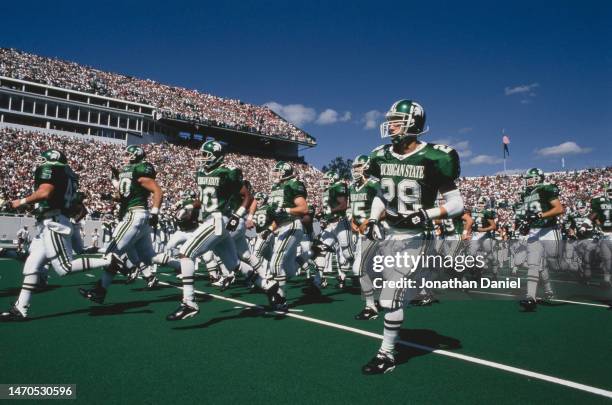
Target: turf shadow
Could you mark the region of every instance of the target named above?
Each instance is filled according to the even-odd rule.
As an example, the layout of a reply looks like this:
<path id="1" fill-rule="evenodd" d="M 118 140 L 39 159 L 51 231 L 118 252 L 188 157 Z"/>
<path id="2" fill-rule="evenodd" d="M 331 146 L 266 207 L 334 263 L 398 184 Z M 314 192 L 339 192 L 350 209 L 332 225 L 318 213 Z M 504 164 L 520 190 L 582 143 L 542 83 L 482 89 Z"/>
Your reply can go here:
<path id="1" fill-rule="evenodd" d="M 447 350 L 456 350 L 462 348 L 461 341 L 455 338 L 438 334 L 435 330 L 423 329 L 401 329 L 399 335 L 400 340 L 434 349 Z M 397 354 L 395 357 L 397 365 L 407 362 L 412 358 L 424 355 L 431 354 L 431 351 L 401 344 L 396 345 Z"/>

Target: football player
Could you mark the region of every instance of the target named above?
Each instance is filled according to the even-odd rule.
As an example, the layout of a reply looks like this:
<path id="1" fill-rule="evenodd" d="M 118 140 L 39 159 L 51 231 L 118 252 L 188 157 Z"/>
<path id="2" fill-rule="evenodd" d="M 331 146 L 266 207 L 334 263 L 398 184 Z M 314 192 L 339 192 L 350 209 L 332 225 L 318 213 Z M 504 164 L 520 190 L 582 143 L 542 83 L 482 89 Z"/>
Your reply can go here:
<path id="1" fill-rule="evenodd" d="M 369 177 L 368 172 L 370 164 L 370 159 L 368 155 L 358 155 L 353 161 L 351 174 L 353 181 L 349 189 L 349 208 L 351 229 L 356 237 L 355 256 L 353 267 L 353 274 L 359 277 L 362 296 L 365 301 L 365 307 L 354 318 L 358 320 L 372 320 L 378 318 L 378 310 L 375 304 L 374 291 L 372 280 L 371 266 L 368 266 L 370 254 L 374 245 L 372 241 L 364 237 L 364 233 L 371 211 L 371 207 L 375 196 L 380 193 L 380 184 L 376 179 Z"/>
<path id="2" fill-rule="evenodd" d="M 422 105 L 410 100 L 400 100 L 392 105 L 380 127 L 382 138 L 390 138 L 391 144 L 383 145 L 375 149 L 370 156 L 370 166 L 368 173 L 380 180 L 382 195 L 374 198 L 365 234 L 370 239 L 380 239 L 383 234 L 380 221 L 384 212 L 388 228 L 380 249 L 382 255 L 394 256 L 399 252 L 415 256 L 429 251 L 425 233 L 426 225 L 432 220 L 463 214 L 463 200 L 454 182 L 460 174 L 459 156 L 453 148 L 445 145 L 430 144 L 420 141 L 418 137 L 426 132 L 425 126 L 426 116 Z M 378 352 L 361 370 L 366 374 L 377 374 L 389 372 L 395 368 L 394 349 L 404 317 L 403 307 L 417 292 L 417 288 L 410 288 L 401 282 L 409 277 L 417 278 L 420 269 L 399 265 L 384 269 L 381 273 L 382 288 L 380 296 L 380 305 L 385 310 L 383 342 Z M 440 207 L 433 207 L 439 192 L 447 202 Z"/>
<path id="3" fill-rule="evenodd" d="M 113 185 L 116 191 L 115 198 L 119 203 L 119 223 L 114 231 L 112 240 L 105 253 L 114 253 L 121 256 L 126 255 L 128 259 L 126 263 L 129 268 L 128 274 L 128 281 L 132 281 L 138 273 L 142 273 L 147 285 L 156 283 L 155 277 L 149 268 L 155 255 L 151 239 L 152 229 L 158 225 L 163 192 L 156 181 L 156 171 L 152 164 L 145 160 L 145 150 L 139 145 L 130 145 L 125 148 L 123 159 L 123 166 L 120 172 L 112 169 Z M 108 267 L 103 271 L 102 276 L 93 289 L 79 289 L 80 294 L 85 298 L 100 304 L 104 302 L 108 289 L 117 272 L 115 268 Z M 152 195 L 152 207 L 149 211 L 149 199 Z"/>
<path id="4" fill-rule="evenodd" d="M 323 272 L 328 265 L 334 251 L 337 255 L 339 267 L 338 268 L 338 288 L 344 288 L 345 284 L 346 273 L 352 266 L 354 258 L 354 249 L 351 238 L 351 230 L 349 222 L 346 216 L 346 212 L 348 204 L 348 189 L 346 185 L 335 171 L 327 171 L 321 181 L 321 188 L 323 189 L 322 204 L 322 219 L 327 224 L 321 234 L 319 240 L 323 246 L 316 251 L 321 252 L 315 260 L 319 273 Z"/>
<path id="5" fill-rule="evenodd" d="M 536 296 L 538 283 L 541 279 L 544 286 L 544 293 L 545 299 L 550 299 L 554 296 L 546 264 L 552 259 L 559 259 L 559 251 L 560 233 L 556 218 L 564 214 L 564 208 L 559 199 L 559 190 L 556 185 L 545 183 L 544 172 L 536 167 L 526 171 L 523 177 L 525 182 L 525 189 L 521 196 L 521 200 L 525 210 L 525 223 L 523 232 L 527 234 L 527 264 L 528 268 L 527 283 L 527 293 L 524 299 L 519 302 L 520 306 L 527 312 L 535 310 L 537 305 Z"/>
<path id="6" fill-rule="evenodd" d="M 489 199 L 485 195 L 478 198 L 476 206 L 471 212 L 473 221 L 472 230 L 472 238 L 470 242 L 470 254 L 473 256 L 481 255 L 485 256 L 494 278 L 497 278 L 498 268 L 498 262 L 495 254 L 496 252 L 495 234 L 497 227 L 496 214 L 495 210 L 491 207 Z"/>
<path id="7" fill-rule="evenodd" d="M 42 152 L 36 162 L 37 167 L 34 172 L 34 192 L 23 199 L 15 199 L 10 203 L 13 209 L 34 205 L 34 210 L 38 234 L 33 240 L 30 247 L 30 254 L 25 262 L 23 270 L 24 280 L 18 299 L 10 309 L 0 315 L 0 319 L 7 321 L 22 320 L 26 319 L 30 305 L 31 296 L 38 283 L 39 273 L 45 265 L 50 264 L 54 271 L 60 276 L 87 270 L 97 267 L 108 266 L 115 269 L 124 266 L 119 257 L 115 255 L 109 255 L 104 258 L 82 258 L 73 260 L 72 236 L 73 228 L 69 219 L 74 207 L 74 201 L 78 188 L 78 177 L 68 165 L 66 156 L 59 150 L 52 149 Z"/>
<path id="8" fill-rule="evenodd" d="M 180 272 L 180 260 L 170 260 L 170 258 L 175 256 L 178 252 L 178 247 L 190 238 L 195 230 L 198 226 L 198 222 L 200 207 L 200 202 L 197 198 L 197 194 L 193 190 L 187 189 L 181 193 L 181 199 L 172 208 L 175 222 L 177 229 L 171 235 L 164 252 L 156 255 L 153 259 L 154 265 L 167 265 Z"/>
<path id="9" fill-rule="evenodd" d="M 579 200 L 576 204 L 576 212 L 568 215 L 569 228 L 568 233 L 576 238 L 576 243 L 575 250 L 579 260 L 579 276 L 584 283 L 591 278 L 592 270 L 592 262 L 598 246 L 598 241 L 595 240 L 596 230 L 589 216 L 589 209 L 587 205 L 584 201 Z"/>
<path id="10" fill-rule="evenodd" d="M 298 246 L 303 237 L 303 229 L 301 218 L 308 213 L 307 194 L 304 183 L 296 178 L 292 167 L 288 162 L 277 162 L 271 172 L 272 187 L 269 198 L 274 209 L 274 220 L 276 227 L 270 262 L 270 271 L 274 281 L 261 287 L 266 291 L 272 308 L 277 311 L 288 311 L 285 290 L 286 280 L 296 274 L 297 268 L 296 255 Z"/>
<path id="11" fill-rule="evenodd" d="M 264 260 L 269 261 L 271 254 L 271 247 L 273 240 L 272 233 L 274 230 L 274 208 L 268 202 L 268 194 L 261 192 L 257 192 L 254 197 L 254 201 L 251 205 L 247 221 L 247 227 L 254 227 L 257 235 L 254 245 L 253 254 L 258 257 L 262 264 L 259 268 L 258 273 L 259 277 L 257 284 L 259 285 L 269 278 L 268 270 L 264 264 Z"/>
<path id="12" fill-rule="evenodd" d="M 604 189 L 604 195 L 592 199 L 590 204 L 592 213 L 590 218 L 600 229 L 602 233 L 599 248 L 601 253 L 603 276 L 603 286 L 608 288 L 611 286 L 612 260 L 612 183 L 608 183 Z"/>
<path id="13" fill-rule="evenodd" d="M 237 270 L 240 264 L 234 243 L 230 233 L 237 228 L 246 212 L 252 198 L 244 182 L 241 169 L 224 164 L 225 153 L 222 144 L 212 139 L 203 143 L 200 149 L 201 157 L 197 159 L 198 167 L 196 177 L 201 205 L 200 212 L 200 224 L 189 239 L 180 247 L 179 255 L 183 288 L 183 298 L 178 308 L 165 318 L 170 321 L 182 320 L 196 315 L 199 311 L 199 307 L 195 301 L 194 288 L 195 259 L 210 251 L 220 258 L 227 269 Z"/>

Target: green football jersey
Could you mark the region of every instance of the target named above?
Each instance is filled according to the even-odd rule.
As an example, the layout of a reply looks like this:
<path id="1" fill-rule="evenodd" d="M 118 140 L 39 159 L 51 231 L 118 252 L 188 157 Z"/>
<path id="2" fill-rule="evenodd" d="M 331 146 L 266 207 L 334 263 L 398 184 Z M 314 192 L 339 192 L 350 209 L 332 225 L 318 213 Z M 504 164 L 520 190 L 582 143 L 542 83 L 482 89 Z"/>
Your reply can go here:
<path id="1" fill-rule="evenodd" d="M 368 174 L 379 179 L 382 193 L 387 203 L 387 211 L 392 214 L 408 215 L 420 209 L 428 209 L 433 207 L 440 188 L 450 186 L 454 189 L 454 182 L 460 174 L 459 156 L 453 148 L 443 145 L 421 143 L 412 153 L 405 155 L 400 155 L 394 152 L 391 145 L 384 145 L 374 149 L 370 156 L 371 161 Z"/>
<path id="2" fill-rule="evenodd" d="M 559 188 L 555 185 L 546 183 L 544 184 L 538 184 L 530 190 L 526 190 L 522 195 L 523 208 L 526 214 L 529 213 L 534 213 L 536 214 L 548 211 L 552 208 L 551 201 L 555 200 L 559 198 Z M 545 219 L 540 219 L 531 223 L 531 228 L 553 227 L 556 223 L 556 218 L 547 218 Z"/>
<path id="3" fill-rule="evenodd" d="M 372 202 L 374 198 L 380 191 L 380 183 L 373 179 L 367 179 L 361 186 L 357 186 L 355 183 L 351 184 L 349 191 L 349 196 L 350 212 L 354 221 L 357 225 L 361 225 L 365 220 L 369 219 L 371 211 Z"/>
<path id="4" fill-rule="evenodd" d="M 599 197 L 591 199 L 591 212 L 595 213 L 599 222 L 601 230 L 605 232 L 612 232 L 612 201 L 604 196 Z"/>
<path id="5" fill-rule="evenodd" d="M 156 179 L 156 173 L 153 165 L 147 162 L 138 162 L 140 163 L 131 164 L 124 166 L 119 174 L 120 216 L 121 218 L 129 208 L 138 207 L 148 208 L 148 200 L 151 193 L 141 185 L 138 181 L 141 177 Z"/>
<path id="6" fill-rule="evenodd" d="M 478 228 L 484 228 L 489 226 L 489 220 L 495 220 L 497 216 L 495 210 L 487 209 L 482 210 L 474 209 L 471 214 L 474 222 L 473 221 L 472 229 L 474 232 L 478 232 Z M 489 236 L 494 236 L 494 231 L 490 231 L 486 233 Z"/>
<path id="7" fill-rule="evenodd" d="M 34 190 L 38 189 L 42 184 L 50 184 L 54 186 L 54 190 L 49 199 L 41 201 L 35 204 L 35 215 L 38 219 L 48 212 L 58 210 L 64 214 L 69 215 L 78 191 L 78 177 L 74 171 L 67 165 L 59 163 L 46 163 L 37 167 L 34 174 Z"/>
<path id="8" fill-rule="evenodd" d="M 464 225 L 463 220 L 461 215 L 456 217 L 450 218 L 445 218 L 441 220 L 441 226 L 442 234 L 446 236 L 457 235 L 462 235 L 464 229 Z"/>
<path id="9" fill-rule="evenodd" d="M 295 204 L 294 202 L 297 197 L 307 198 L 307 192 L 304 183 L 294 178 L 291 178 L 281 183 L 275 184 L 272 187 L 270 194 L 269 200 L 274 209 L 279 208 L 294 208 Z M 292 219 L 289 214 L 286 214 L 278 219 L 280 223 L 286 223 Z"/>
<path id="10" fill-rule="evenodd" d="M 346 185 L 342 182 L 336 182 L 324 190 L 323 195 L 322 201 L 323 207 L 329 207 L 331 210 L 339 206 L 338 199 L 342 197 L 348 198 L 348 189 Z M 325 220 L 329 222 L 337 219 L 346 215 L 346 210 L 342 210 L 334 213 L 325 215 Z"/>
<path id="11" fill-rule="evenodd" d="M 272 224 L 274 216 L 274 208 L 270 205 L 266 204 L 257 208 L 253 215 L 253 221 L 255 225 L 256 232 L 259 233 L 265 230 Z"/>
<path id="12" fill-rule="evenodd" d="M 219 212 L 227 216 L 231 215 L 242 203 L 242 198 L 240 192 L 244 183 L 241 169 L 222 165 L 207 173 L 204 169 L 198 169 L 196 177 L 196 181 L 200 191 L 200 200 L 202 204 L 201 213 L 201 221 L 212 213 Z"/>

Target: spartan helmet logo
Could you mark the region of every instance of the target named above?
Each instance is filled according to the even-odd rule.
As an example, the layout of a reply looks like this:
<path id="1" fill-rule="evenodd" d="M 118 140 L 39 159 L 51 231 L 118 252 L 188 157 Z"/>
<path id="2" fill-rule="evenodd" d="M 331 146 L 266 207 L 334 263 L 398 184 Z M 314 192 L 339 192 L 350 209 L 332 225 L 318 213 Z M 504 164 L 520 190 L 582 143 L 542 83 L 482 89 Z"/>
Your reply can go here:
<path id="1" fill-rule="evenodd" d="M 55 150 L 51 150 L 48 155 L 48 160 L 54 161 L 58 161 L 60 158 L 61 157 L 59 152 Z"/>

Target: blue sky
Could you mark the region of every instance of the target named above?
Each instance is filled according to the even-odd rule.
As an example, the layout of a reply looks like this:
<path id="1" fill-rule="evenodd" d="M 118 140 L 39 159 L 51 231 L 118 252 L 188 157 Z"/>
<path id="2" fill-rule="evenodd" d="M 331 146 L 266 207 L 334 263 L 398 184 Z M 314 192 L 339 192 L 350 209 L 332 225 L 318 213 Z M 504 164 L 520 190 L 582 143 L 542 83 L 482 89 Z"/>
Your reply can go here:
<path id="1" fill-rule="evenodd" d="M 0 46 L 12 47 L 47 56 L 54 56 L 101 68 L 261 104 L 268 103 L 317 138 L 320 146 L 304 153 L 308 161 L 320 167 L 337 155 L 351 158 L 380 144 L 378 128 L 382 114 L 398 98 L 412 98 L 425 107 L 431 132 L 423 139 L 451 143 L 461 152 L 463 175 L 493 174 L 501 170 L 501 128 L 511 137 L 509 169 L 523 169 L 537 165 L 547 170 L 559 169 L 562 156 L 568 169 L 612 165 L 612 20 L 612 3 L 604 1 L 506 2 L 351 2 L 311 1 L 298 3 L 277 1 L 213 2 L 189 1 L 157 2 L 101 2 L 93 3 L 28 1 L 3 4 L 3 23 L 0 27 Z"/>

